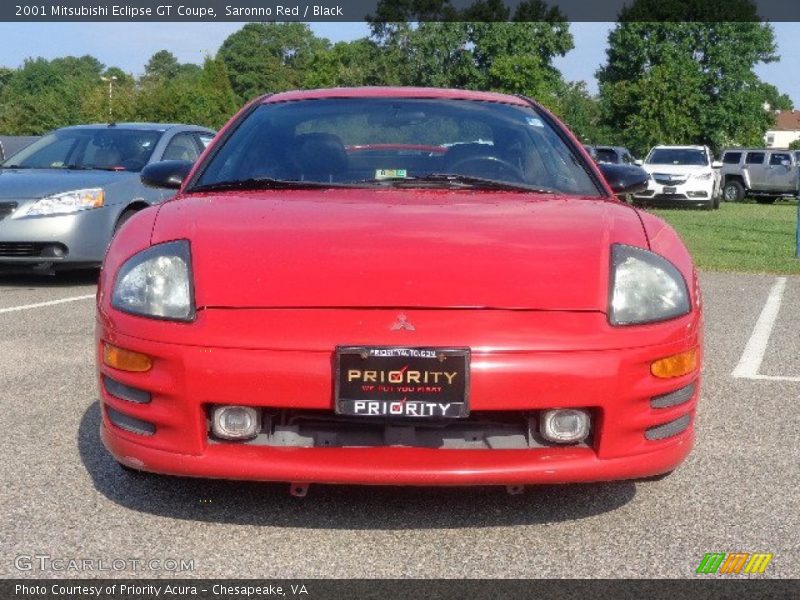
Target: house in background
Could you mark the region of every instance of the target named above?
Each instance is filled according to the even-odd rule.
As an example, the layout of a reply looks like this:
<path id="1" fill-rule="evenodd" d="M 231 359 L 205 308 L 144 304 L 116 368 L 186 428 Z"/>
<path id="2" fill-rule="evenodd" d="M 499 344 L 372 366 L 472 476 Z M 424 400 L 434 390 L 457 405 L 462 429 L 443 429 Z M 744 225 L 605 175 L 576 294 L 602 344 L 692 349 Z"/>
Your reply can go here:
<path id="1" fill-rule="evenodd" d="M 765 137 L 765 143 L 767 147 L 774 148 L 786 148 L 793 142 L 800 139 L 800 111 L 780 111 L 776 113 L 776 121 L 774 127 L 766 132 Z"/>

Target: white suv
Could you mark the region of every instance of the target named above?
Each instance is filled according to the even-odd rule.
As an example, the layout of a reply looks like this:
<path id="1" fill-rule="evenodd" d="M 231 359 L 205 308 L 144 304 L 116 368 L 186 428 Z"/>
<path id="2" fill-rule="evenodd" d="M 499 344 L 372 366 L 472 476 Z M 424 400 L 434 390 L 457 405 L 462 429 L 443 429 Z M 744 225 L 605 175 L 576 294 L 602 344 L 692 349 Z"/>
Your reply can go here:
<path id="1" fill-rule="evenodd" d="M 638 204 L 666 206 L 697 206 L 709 210 L 719 208 L 720 196 L 720 163 L 714 162 L 709 148 L 705 146 L 657 146 L 652 148 L 642 165 L 649 175 L 648 189 L 634 195 L 634 202 Z"/>

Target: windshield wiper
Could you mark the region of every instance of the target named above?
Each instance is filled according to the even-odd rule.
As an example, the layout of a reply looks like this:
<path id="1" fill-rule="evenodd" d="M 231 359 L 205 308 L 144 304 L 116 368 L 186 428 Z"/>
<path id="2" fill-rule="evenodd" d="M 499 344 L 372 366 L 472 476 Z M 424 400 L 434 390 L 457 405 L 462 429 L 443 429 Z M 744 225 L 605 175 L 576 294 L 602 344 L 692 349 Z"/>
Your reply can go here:
<path id="1" fill-rule="evenodd" d="M 247 178 L 249 179 L 224 181 L 195 186 L 188 190 L 188 192 L 199 192 L 241 190 L 276 189 L 308 189 L 338 187 L 352 187 L 345 184 L 331 183 L 311 181 L 299 181 L 285 180 L 270 178 Z"/>
<path id="2" fill-rule="evenodd" d="M 110 166 L 86 165 L 68 164 L 70 165 L 64 165 L 60 168 L 68 170 L 96 170 L 118 172 L 123 172 L 128 170 L 122 167 Z"/>
<path id="3" fill-rule="evenodd" d="M 5 164 L 1 165 L 0 164 L 0 168 L 11 169 L 29 169 L 33 168 L 33 167 L 21 165 Z"/>
<path id="4" fill-rule="evenodd" d="M 431 173 L 426 175 L 415 177 L 395 178 L 367 180 L 363 183 L 383 184 L 397 186 L 409 185 L 413 186 L 420 183 L 440 183 L 461 188 L 479 188 L 512 191 L 520 191 L 550 194 L 559 193 L 554 189 L 537 186 L 467 175 L 443 173 Z"/>

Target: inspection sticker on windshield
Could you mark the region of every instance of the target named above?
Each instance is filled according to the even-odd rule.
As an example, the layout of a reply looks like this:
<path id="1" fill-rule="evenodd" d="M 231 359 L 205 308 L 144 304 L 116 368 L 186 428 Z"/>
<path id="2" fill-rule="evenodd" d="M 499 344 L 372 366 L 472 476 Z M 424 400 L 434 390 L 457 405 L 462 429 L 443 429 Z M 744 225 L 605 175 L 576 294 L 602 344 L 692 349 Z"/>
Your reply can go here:
<path id="1" fill-rule="evenodd" d="M 407 169 L 377 169 L 375 173 L 375 180 L 393 179 L 402 178 L 407 178 Z"/>

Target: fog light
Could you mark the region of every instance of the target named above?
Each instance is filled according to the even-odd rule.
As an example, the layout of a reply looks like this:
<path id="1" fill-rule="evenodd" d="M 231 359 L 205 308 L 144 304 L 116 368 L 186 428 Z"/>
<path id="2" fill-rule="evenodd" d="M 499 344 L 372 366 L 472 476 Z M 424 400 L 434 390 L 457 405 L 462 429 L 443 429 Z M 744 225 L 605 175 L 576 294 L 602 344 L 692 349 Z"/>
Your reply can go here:
<path id="1" fill-rule="evenodd" d="M 104 364 L 120 370 L 134 372 L 144 372 L 149 371 L 152 367 L 152 359 L 148 356 L 144 354 L 124 349 L 105 343 L 104 346 Z"/>
<path id="2" fill-rule="evenodd" d="M 561 443 L 573 443 L 582 441 L 588 437 L 590 428 L 590 417 L 588 411 L 573 409 L 546 410 L 541 414 L 540 429 L 541 436 L 549 441 Z"/>
<path id="3" fill-rule="evenodd" d="M 41 252 L 40 256 L 48 258 L 63 258 L 67 254 L 66 247 L 61 244 L 51 244 L 44 247 Z"/>
<path id="4" fill-rule="evenodd" d="M 239 440 L 252 438 L 256 436 L 260 430 L 260 413 L 256 409 L 248 407 L 232 406 L 222 406 L 214 409 L 212 430 L 215 435 L 220 438 L 234 440 Z"/>
<path id="5" fill-rule="evenodd" d="M 651 365 L 651 372 L 655 377 L 662 378 L 670 378 L 679 377 L 693 372 L 697 367 L 697 349 L 693 349 L 665 358 L 655 361 Z"/>

